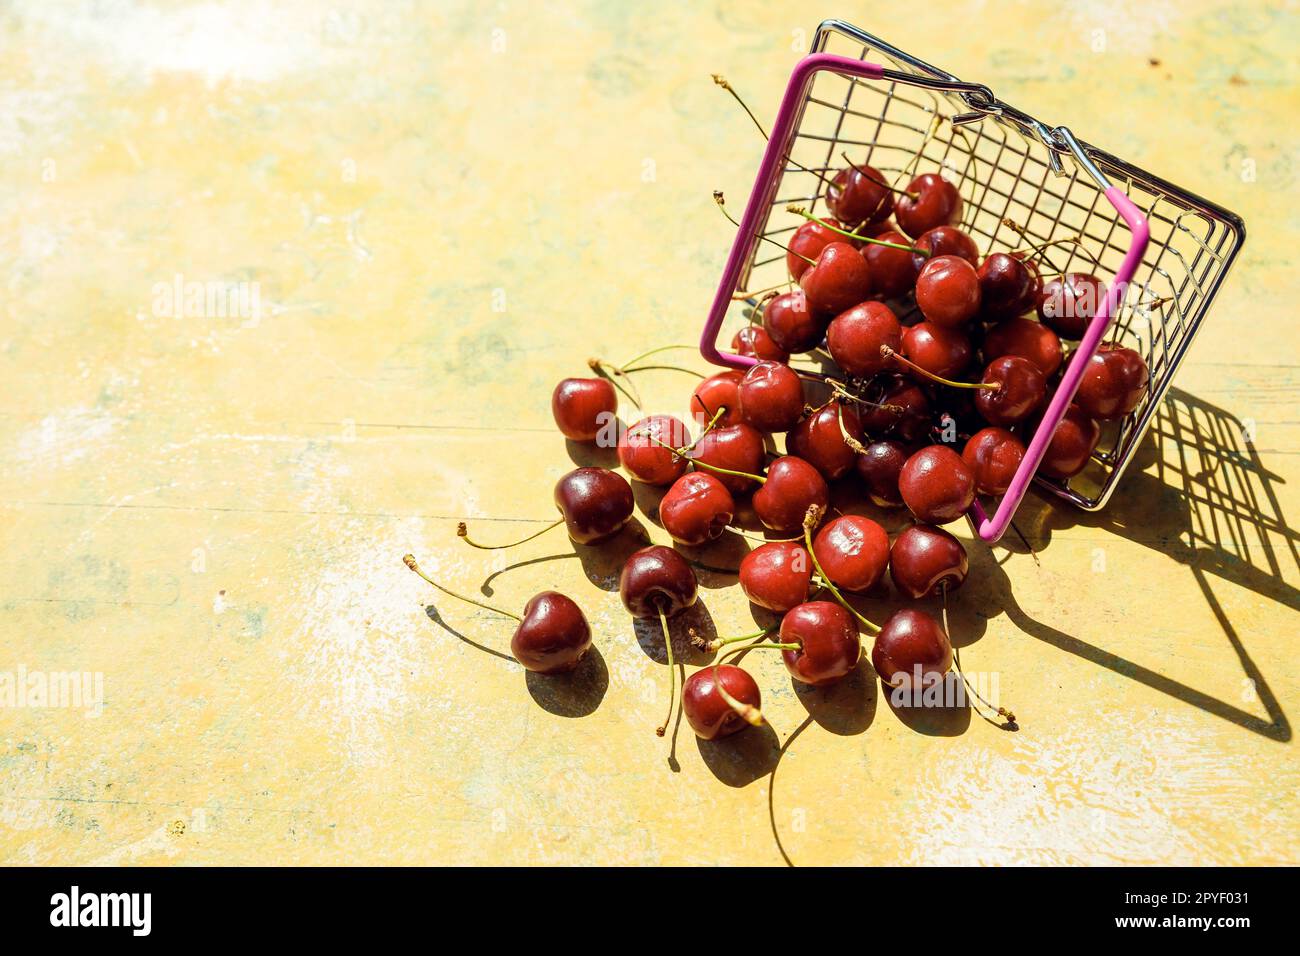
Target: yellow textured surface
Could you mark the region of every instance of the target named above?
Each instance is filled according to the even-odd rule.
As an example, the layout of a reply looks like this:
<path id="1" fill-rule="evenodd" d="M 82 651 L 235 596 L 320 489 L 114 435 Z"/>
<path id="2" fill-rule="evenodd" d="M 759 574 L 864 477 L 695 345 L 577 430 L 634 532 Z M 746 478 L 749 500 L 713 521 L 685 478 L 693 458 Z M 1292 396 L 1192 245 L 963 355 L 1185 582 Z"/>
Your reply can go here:
<path id="1" fill-rule="evenodd" d="M 30 707 L 0 710 L 0 859 L 10 863 L 781 863 L 772 825 L 795 863 L 1296 863 L 1296 634 L 1300 437 L 1296 343 L 1296 16 L 1293 4 L 1223 2 L 807 5 L 740 1 L 721 4 L 9 3 L 0 14 L 0 250 L 5 272 L 0 353 L 7 400 L 0 422 L 0 670 L 102 672 L 104 713 Z M 572 463 L 549 418 L 549 388 L 594 353 L 613 359 L 696 335 L 732 236 L 708 195 L 746 195 L 762 143 L 708 74 L 724 71 L 766 118 L 821 14 L 839 16 L 1243 214 L 1252 237 L 1187 362 L 1162 428 L 1107 510 L 1093 517 L 1031 498 L 1020 521 L 1042 557 L 972 547 L 972 575 L 952 614 L 967 669 L 996 670 L 1022 730 L 1007 734 L 963 710 L 955 720 L 904 719 L 879 698 L 869 670 L 832 694 L 795 694 L 777 658 L 754 661 L 772 728 L 712 746 L 681 733 L 676 774 L 652 729 L 661 718 L 668 670 L 641 647 L 610 586 L 626 541 L 576 558 L 560 534 L 499 558 L 458 546 L 453 526 L 468 516 L 483 537 L 512 537 L 551 519 L 550 486 Z M 435 594 L 400 564 L 408 549 L 451 586 L 472 591 L 491 575 L 492 599 L 514 608 L 545 585 L 577 596 L 596 629 L 601 662 L 566 688 L 461 642 L 425 612 Z M 184 281 L 259 283 L 263 319 L 158 315 L 156 284 Z M 749 630 L 748 606 L 726 577 L 705 575 L 703 600 L 720 633 Z M 447 627 L 500 650 L 510 634 L 499 618 L 438 599 Z M 648 403 L 681 409 L 690 380 L 669 371 L 641 378 Z M 781 760 L 769 814 L 775 748 L 797 733 Z"/>

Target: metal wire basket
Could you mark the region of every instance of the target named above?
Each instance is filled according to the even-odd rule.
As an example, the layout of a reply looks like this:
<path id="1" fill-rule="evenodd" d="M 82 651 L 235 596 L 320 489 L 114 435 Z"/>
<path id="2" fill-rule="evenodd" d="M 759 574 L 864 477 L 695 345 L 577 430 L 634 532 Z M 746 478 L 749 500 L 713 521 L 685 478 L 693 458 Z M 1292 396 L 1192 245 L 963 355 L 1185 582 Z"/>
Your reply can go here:
<path id="1" fill-rule="evenodd" d="M 828 178 L 844 166 L 842 151 L 892 178 L 939 171 L 956 184 L 965 202 L 961 225 L 988 254 L 1062 239 L 1045 260 L 1054 272 L 1089 271 L 1108 283 L 1109 294 L 1067 364 L 1063 378 L 1039 428 L 1031 438 L 1018 475 L 991 518 L 977 502 L 970 513 L 980 537 L 992 542 L 1004 533 L 1032 478 L 1056 495 L 1088 511 L 1104 508 L 1135 452 L 1243 242 L 1245 226 L 1237 215 L 1075 138 L 1066 127 L 1052 127 L 997 99 L 987 87 L 962 81 L 848 24 L 830 19 L 819 26 L 810 53 L 793 71 L 700 343 L 703 356 L 716 364 L 743 368 L 755 360 L 717 350 L 717 339 L 738 290 L 774 286 L 787 279 L 784 254 L 762 236 L 781 242 L 804 221 L 785 208 L 793 202 L 819 215 Z M 1085 365 L 1107 334 L 1141 353 L 1152 376 L 1146 397 L 1124 420 L 1107 426 L 1088 470 L 1065 482 L 1034 477 L 1048 442 L 1074 394 Z"/>

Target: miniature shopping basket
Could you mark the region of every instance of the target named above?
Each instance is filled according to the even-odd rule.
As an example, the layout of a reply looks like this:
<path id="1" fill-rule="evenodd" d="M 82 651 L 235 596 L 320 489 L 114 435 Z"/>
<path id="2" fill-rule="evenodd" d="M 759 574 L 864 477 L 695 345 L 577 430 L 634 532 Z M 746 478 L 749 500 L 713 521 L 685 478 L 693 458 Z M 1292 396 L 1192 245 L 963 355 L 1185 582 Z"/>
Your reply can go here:
<path id="1" fill-rule="evenodd" d="M 784 254 L 762 236 L 781 243 L 803 220 L 786 209 L 794 203 L 818 215 L 826 179 L 843 166 L 842 152 L 892 178 L 939 171 L 956 183 L 965 203 L 961 226 L 988 252 L 1036 246 L 1069 236 L 1043 259 L 1055 272 L 1090 271 L 1107 283 L 1108 294 L 1068 362 L 1063 376 L 1010 487 L 990 517 L 976 500 L 969 514 L 980 537 L 990 542 L 1002 537 L 1032 480 L 1087 511 L 1104 508 L 1135 452 L 1243 242 L 1244 225 L 1238 216 L 1079 140 L 1066 127 L 1052 127 L 997 99 L 988 87 L 961 81 L 852 26 L 832 19 L 819 26 L 810 54 L 794 67 L 703 333 L 701 353 L 714 364 L 743 368 L 756 360 L 718 350 L 719 333 L 737 290 L 772 287 L 787 279 Z M 1051 437 L 1073 397 L 1085 367 L 1107 333 L 1143 355 L 1151 375 L 1147 396 L 1125 419 L 1106 428 L 1088 470 L 1065 482 L 1033 477 Z"/>

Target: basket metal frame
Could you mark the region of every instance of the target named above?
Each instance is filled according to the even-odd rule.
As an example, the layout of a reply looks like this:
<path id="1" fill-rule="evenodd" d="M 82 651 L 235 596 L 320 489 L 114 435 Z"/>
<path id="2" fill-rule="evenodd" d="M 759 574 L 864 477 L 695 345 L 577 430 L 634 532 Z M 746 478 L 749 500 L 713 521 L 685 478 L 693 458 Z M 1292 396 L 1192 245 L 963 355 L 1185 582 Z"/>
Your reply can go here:
<path id="1" fill-rule="evenodd" d="M 1086 511 L 1103 509 L 1138 447 L 1245 239 L 1245 226 L 1238 215 L 1074 137 L 1066 127 L 1052 127 L 998 99 L 987 86 L 965 82 L 845 22 L 828 19 L 816 31 L 810 55 L 825 54 L 836 44 L 841 56 L 889 66 L 866 78 L 822 72 L 806 83 L 777 179 L 752 195 L 763 199 L 750 236 L 736 239 L 748 244 L 736 289 L 774 285 L 777 269 L 784 280 L 784 255 L 761 237 L 780 242 L 802 222 L 784 211 L 788 203 L 802 204 L 819 216 L 827 178 L 843 166 L 841 151 L 892 176 L 947 170 L 959 183 L 965 206 L 961 226 L 989 252 L 1019 248 L 1075 235 L 1080 239 L 1050 248 L 1051 271 L 1091 271 L 1110 284 L 1117 275 L 1131 272 L 1138 295 L 1115 300 L 1112 335 L 1144 355 L 1152 380 L 1144 400 L 1122 421 L 1107 428 L 1086 474 L 1066 482 L 1035 477 L 1037 484 Z M 1138 208 L 1152 232 L 1138 259 L 1121 263 L 1138 246 L 1115 211 L 1125 198 Z M 706 335 L 701 351 L 712 361 L 736 367 L 741 357 L 718 352 Z M 845 84 L 843 96 L 827 97 L 825 88 Z M 798 151 L 803 169 L 789 161 Z"/>

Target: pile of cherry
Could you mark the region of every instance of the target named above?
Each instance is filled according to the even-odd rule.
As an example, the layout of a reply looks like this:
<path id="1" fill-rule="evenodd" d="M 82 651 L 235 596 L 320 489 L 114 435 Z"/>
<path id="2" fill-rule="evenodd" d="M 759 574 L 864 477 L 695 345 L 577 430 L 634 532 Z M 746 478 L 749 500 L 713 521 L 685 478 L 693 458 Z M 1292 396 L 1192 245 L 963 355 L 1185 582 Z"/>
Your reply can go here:
<path id="1" fill-rule="evenodd" d="M 706 427 L 693 439 L 685 423 L 669 415 L 646 416 L 617 434 L 619 462 L 633 480 L 667 488 L 658 507 L 658 522 L 680 546 L 704 546 L 732 526 L 741 500 L 774 535 L 742 558 L 739 583 L 749 601 L 782 617 L 771 631 L 702 643 L 713 652 L 736 643 L 686 679 L 679 706 L 697 735 L 710 740 L 761 722 L 759 686 L 748 672 L 724 659 L 751 650 L 778 649 L 793 680 L 820 687 L 845 679 L 861 659 L 861 630 L 874 637 L 870 661 L 884 683 L 905 688 L 950 672 L 955 653 L 942 623 L 924 610 L 903 606 L 877 628 L 843 596 L 877 589 L 887 572 L 901 601 L 946 595 L 966 580 L 969 560 L 962 542 L 940 526 L 962 518 L 978 495 L 1004 494 L 1026 451 L 1026 444 L 1060 377 L 1068 341 L 1080 338 L 1106 292 L 1101 279 L 1087 273 L 1045 274 L 1046 247 L 981 256 L 973 239 L 959 228 L 963 204 L 956 186 L 937 173 L 918 176 L 898 191 L 870 166 L 850 166 L 833 177 L 826 200 L 833 218 L 806 217 L 785 248 L 791 288 L 768 290 L 731 347 L 759 361 L 745 371 L 727 370 L 703 380 L 693 392 L 690 409 Z M 1126 417 L 1146 393 L 1149 372 L 1138 353 L 1111 343 L 1103 345 L 1089 362 L 1074 400 L 1052 438 L 1038 471 L 1067 479 L 1086 467 L 1106 422 Z M 630 615 L 662 624 L 672 682 L 669 718 L 677 695 L 669 620 L 697 601 L 697 578 L 691 563 L 675 548 L 653 545 L 632 553 L 622 568 L 618 590 Z M 522 666 L 548 675 L 574 670 L 592 645 L 591 631 L 581 610 L 569 597 L 547 590 L 527 603 L 510 646 Z M 625 477 L 606 468 L 580 467 L 559 479 L 553 498 L 572 541 L 593 546 L 618 534 L 634 515 L 634 492 Z M 601 377 L 565 379 L 555 387 L 551 407 L 560 432 L 575 442 L 594 442 L 617 417 L 617 377 L 594 364 Z M 906 507 L 916 520 L 891 542 L 880 524 L 864 515 L 831 513 L 832 482 L 857 482 L 877 507 Z M 831 359 L 843 375 L 803 373 L 787 364 L 793 352 Z M 905 327 L 897 316 L 919 311 L 919 320 Z M 785 433 L 785 455 L 774 452 L 777 433 Z"/>

